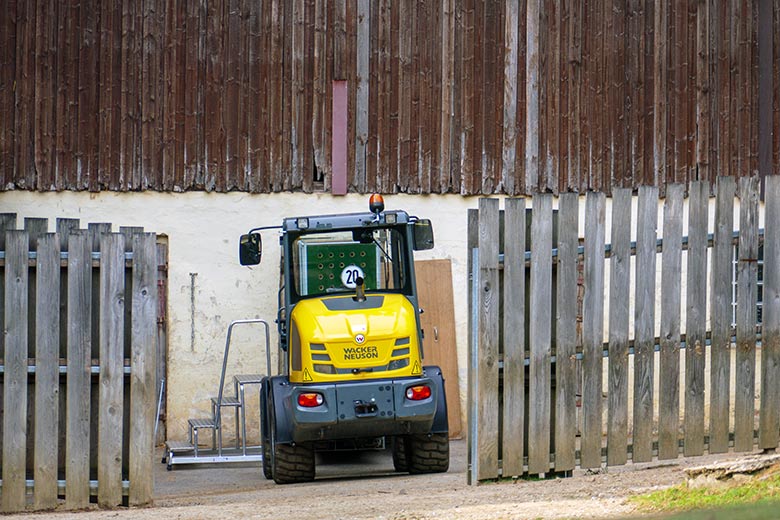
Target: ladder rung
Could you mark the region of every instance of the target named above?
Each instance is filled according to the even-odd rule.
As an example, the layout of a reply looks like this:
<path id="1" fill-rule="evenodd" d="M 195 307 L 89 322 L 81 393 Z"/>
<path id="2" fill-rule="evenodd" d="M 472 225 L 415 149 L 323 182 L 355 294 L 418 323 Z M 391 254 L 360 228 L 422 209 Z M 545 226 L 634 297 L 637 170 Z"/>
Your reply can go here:
<path id="1" fill-rule="evenodd" d="M 242 405 L 236 397 L 223 397 L 221 401 L 221 407 L 239 407 Z M 216 405 L 218 400 L 217 398 L 211 398 L 212 404 Z"/>
<path id="2" fill-rule="evenodd" d="M 189 423 L 190 427 L 195 429 L 204 428 L 215 428 L 215 423 L 213 419 L 189 419 L 188 423 Z"/>
<path id="3" fill-rule="evenodd" d="M 261 383 L 262 379 L 264 376 L 260 374 L 243 374 L 241 375 L 235 375 L 234 380 L 237 384 L 241 385 L 250 384 L 257 384 Z"/>

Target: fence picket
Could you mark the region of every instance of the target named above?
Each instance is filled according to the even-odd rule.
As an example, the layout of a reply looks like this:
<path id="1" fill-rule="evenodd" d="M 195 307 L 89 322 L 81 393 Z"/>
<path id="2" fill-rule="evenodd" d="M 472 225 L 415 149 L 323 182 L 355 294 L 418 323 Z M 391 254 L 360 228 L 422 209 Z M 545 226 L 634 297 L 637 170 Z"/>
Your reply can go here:
<path id="1" fill-rule="evenodd" d="M 602 406 L 602 375 L 604 360 L 603 350 L 604 294 L 604 226 L 605 198 L 603 193 L 589 192 L 585 200 L 585 238 L 584 279 L 585 293 L 582 300 L 582 450 L 580 465 L 584 468 L 601 468 Z"/>
<path id="2" fill-rule="evenodd" d="M 59 421 L 59 356 L 60 326 L 60 249 L 59 236 L 55 234 L 45 234 L 38 238 L 36 276 L 38 280 L 36 300 L 35 385 L 34 471 L 34 509 L 52 509 L 57 505 L 58 453 Z"/>
<path id="3" fill-rule="evenodd" d="M 100 353 L 98 455 L 98 504 L 102 507 L 113 507 L 122 504 L 122 448 L 123 406 L 123 373 L 125 264 L 124 266 L 125 237 L 121 234 L 103 234 L 100 239 L 100 294 L 99 323 Z"/>
<path id="4" fill-rule="evenodd" d="M 709 185 L 706 181 L 696 181 L 691 183 L 689 190 L 689 207 L 687 271 L 685 375 L 684 426 L 685 435 L 684 442 L 684 456 L 702 455 L 704 447 L 704 389 L 706 317 L 707 253 L 707 216 Z"/>
<path id="5" fill-rule="evenodd" d="M 26 502 L 26 488 L 27 400 L 28 311 L 28 259 L 29 237 L 26 231 L 6 231 L 5 236 L 5 280 L 4 317 L 5 327 L 3 331 L 5 337 L 3 391 L 2 498 L 2 509 L 5 513 L 24 510 Z"/>
<path id="6" fill-rule="evenodd" d="M 525 274 L 526 214 L 526 199 L 518 198 L 505 200 L 505 221 L 503 286 L 504 296 L 503 307 L 504 313 L 503 400 L 502 445 L 502 477 L 523 475 L 523 453 L 524 433 L 523 429 L 525 402 Z"/>
<path id="7" fill-rule="evenodd" d="M 70 509 L 83 509 L 89 504 L 90 423 L 90 366 L 91 352 L 92 276 L 91 254 L 92 246 L 90 234 L 83 230 L 73 230 L 69 236 L 68 253 L 68 339 L 67 358 L 68 364 L 67 387 L 66 485 L 66 507 Z"/>
<path id="8" fill-rule="evenodd" d="M 754 442 L 755 414 L 755 385 L 757 298 L 758 249 L 758 211 L 759 177 L 741 178 L 739 184 L 740 211 L 739 238 L 739 252 L 737 270 L 736 350 L 734 447 L 736 451 L 752 451 Z"/>
<path id="9" fill-rule="evenodd" d="M 559 472 L 572 470 L 575 466 L 576 416 L 577 392 L 576 368 L 577 326 L 577 279 L 579 196 L 573 192 L 560 195 L 558 218 L 558 245 L 556 300 L 556 339 L 555 352 L 556 356 L 555 373 L 556 389 L 555 420 L 555 470 Z"/>
<path id="10" fill-rule="evenodd" d="M 759 449 L 776 449 L 778 445 L 778 434 L 780 427 L 780 410 L 778 406 L 780 399 L 780 338 L 780 176 L 767 176 L 765 180 L 765 224 L 762 328 L 761 377 L 761 386 L 759 444 Z"/>
<path id="11" fill-rule="evenodd" d="M 636 261 L 635 331 L 634 350 L 634 389 L 633 412 L 633 462 L 644 462 L 652 459 L 653 427 L 654 336 L 655 311 L 656 235 L 658 199 L 658 191 L 656 187 L 643 186 L 639 188 L 637 222 L 642 224 L 637 228 Z"/>
<path id="12" fill-rule="evenodd" d="M 610 265 L 609 322 L 608 422 L 607 465 L 621 465 L 627 462 L 628 386 L 629 323 L 631 244 L 631 189 L 614 189 L 613 193 Z"/>
<path id="13" fill-rule="evenodd" d="M 132 328 L 131 361 L 132 372 L 131 379 L 131 394 L 129 472 L 130 483 L 129 498 L 130 505 L 142 505 L 150 503 L 152 498 L 153 482 L 147 477 L 152 471 L 154 418 L 156 393 L 156 344 L 157 332 L 156 321 L 158 300 L 156 283 L 157 281 L 156 238 L 154 233 L 141 233 L 133 236 L 133 282 L 132 313 L 134 317 Z"/>
<path id="14" fill-rule="evenodd" d="M 732 290 L 733 248 L 732 244 L 733 222 L 733 208 L 736 185 L 733 177 L 718 177 L 716 189 L 717 193 L 715 215 L 715 228 L 712 251 L 711 280 L 711 296 L 710 396 L 709 453 L 722 453 L 728 451 L 729 435 L 729 401 L 731 356 Z"/>
<path id="15" fill-rule="evenodd" d="M 679 391 L 680 367 L 681 281 L 683 202 L 684 188 L 683 184 L 669 184 L 664 205 L 661 298 L 660 345 L 659 368 L 659 438 L 658 459 L 676 459 L 679 455 L 680 399 Z"/>
<path id="16" fill-rule="evenodd" d="M 552 194 L 537 194 L 533 196 L 533 210 L 531 228 L 531 275 L 530 279 L 529 340 L 530 357 L 529 380 L 528 472 L 533 474 L 546 473 L 550 471 L 550 400 L 551 342 L 552 264 L 551 260 L 552 238 Z"/>
<path id="17" fill-rule="evenodd" d="M 479 199 L 479 282 L 480 292 L 478 301 L 474 302 L 479 308 L 478 358 L 477 367 L 480 402 L 478 413 L 478 461 L 477 479 L 494 478 L 498 476 L 498 338 L 499 282 L 498 277 L 499 243 L 499 207 L 497 199 Z"/>

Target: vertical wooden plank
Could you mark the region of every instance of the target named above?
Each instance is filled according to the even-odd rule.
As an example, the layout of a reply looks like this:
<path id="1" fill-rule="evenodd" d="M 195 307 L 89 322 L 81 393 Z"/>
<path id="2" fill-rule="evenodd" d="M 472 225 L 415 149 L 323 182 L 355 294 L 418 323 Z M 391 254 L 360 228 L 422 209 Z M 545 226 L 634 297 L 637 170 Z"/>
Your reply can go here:
<path id="1" fill-rule="evenodd" d="M 19 2 L 16 6 L 17 13 L 16 22 L 16 35 L 15 78 L 13 86 L 15 101 L 15 108 L 16 116 L 13 121 L 14 134 L 12 138 L 15 144 L 15 177 L 16 185 L 21 188 L 33 188 L 35 180 L 34 147 L 34 120 L 33 115 L 35 111 L 34 81 L 29 81 L 35 76 L 35 49 L 36 33 L 35 6 L 34 2 Z"/>
<path id="2" fill-rule="evenodd" d="M 15 101 L 15 92 L 13 87 L 15 82 L 16 66 L 17 2 L 10 2 L 5 6 L 5 10 L 0 22 L 0 110 L 4 115 L 3 122 L 0 126 L 0 182 L 6 187 L 14 177 L 15 167 L 15 155 L 14 151 L 15 143 L 14 133 Z"/>
<path id="3" fill-rule="evenodd" d="M 98 80 L 96 76 L 98 71 L 99 41 L 99 34 L 97 30 L 99 10 L 94 0 L 85 0 L 80 2 L 79 11 L 79 21 L 80 27 L 78 61 L 78 119 L 79 132 L 77 162 L 77 169 L 78 177 L 76 185 L 77 189 L 88 189 L 92 191 L 97 191 L 98 149 Z"/>
<path id="4" fill-rule="evenodd" d="M 239 110 L 242 57 L 241 35 L 243 22 L 237 0 L 226 0 L 223 22 L 225 52 L 223 57 L 224 75 L 224 89 L 221 93 L 222 103 L 222 114 L 224 125 L 224 184 L 220 184 L 224 190 L 230 190 L 238 186 L 239 169 L 243 168 L 239 161 Z M 298 93 L 294 88 L 293 95 L 297 97 Z M 300 30 L 294 24 L 293 30 Z"/>
<path id="5" fill-rule="evenodd" d="M 483 198 L 479 202 L 479 301 L 473 303 L 479 308 L 478 343 L 478 393 L 479 397 L 478 410 L 478 443 L 477 480 L 498 477 L 498 335 L 499 286 L 498 279 L 499 229 L 499 200 Z"/>
<path id="6" fill-rule="evenodd" d="M 628 405 L 629 307 L 626 303 L 630 301 L 631 228 L 631 190 L 627 188 L 614 188 L 612 198 L 612 210 L 609 305 L 608 415 L 607 465 L 621 465 L 627 462 Z"/>
<path id="7" fill-rule="evenodd" d="M 156 237 L 154 233 L 144 233 L 133 236 L 133 248 L 134 254 L 133 265 L 132 330 L 130 439 L 129 470 L 130 487 L 129 492 L 129 502 L 131 506 L 143 505 L 151 502 L 153 489 L 153 480 L 147 477 L 152 473 L 153 452 L 153 434 L 155 414 L 156 386 L 156 322 L 158 301 L 157 284 Z"/>
<path id="8" fill-rule="evenodd" d="M 525 170 L 526 178 L 525 186 L 526 192 L 533 192 L 539 187 L 539 156 L 540 152 L 539 135 L 539 127 L 540 105 L 539 97 L 540 83 L 540 51 L 539 47 L 540 29 L 540 0 L 528 0 L 526 14 L 526 96 L 525 100 L 526 104 L 525 134 L 526 150 Z"/>
<path id="9" fill-rule="evenodd" d="M 180 58 L 183 62 L 185 82 L 184 99 L 183 98 L 185 116 L 184 123 L 184 140 L 183 144 L 184 162 L 183 178 L 181 188 L 185 189 L 190 187 L 194 182 L 197 176 L 201 159 L 201 130 L 202 105 L 200 104 L 203 85 L 202 71 L 203 67 L 200 57 L 200 43 L 202 34 L 199 30 L 200 22 L 200 7 L 197 1 L 186 2 L 185 35 L 185 55 Z M 265 94 L 270 97 L 270 91 Z"/>
<path id="10" fill-rule="evenodd" d="M 577 426 L 576 420 L 577 390 L 576 358 L 577 336 L 577 281 L 579 197 L 576 193 L 562 193 L 559 199 L 558 224 L 558 239 L 556 313 L 556 361 L 555 370 L 556 392 L 555 415 L 555 471 L 571 471 L 575 465 L 575 457 Z"/>
<path id="11" fill-rule="evenodd" d="M 2 494 L 1 503 L 3 512 L 15 512 L 25 510 L 26 494 L 27 400 L 28 313 L 28 234 L 24 231 L 7 231 L 5 249 L 4 334 L 5 338 L 4 359 L 3 394 Z"/>
<path id="12" fill-rule="evenodd" d="M 687 272 L 686 315 L 684 428 L 685 432 L 684 449 L 684 456 L 696 456 L 703 454 L 704 444 L 704 388 L 706 317 L 707 263 L 707 210 L 709 191 L 709 183 L 705 181 L 695 181 L 690 184 L 689 193 Z"/>
<path id="13" fill-rule="evenodd" d="M 755 423 L 755 386 L 757 299 L 758 249 L 758 202 L 760 177 L 740 177 L 739 184 L 740 212 L 739 235 L 739 254 L 737 268 L 736 351 L 735 397 L 734 412 L 734 451 L 752 451 Z"/>
<path id="14" fill-rule="evenodd" d="M 515 193 L 515 172 L 517 129 L 517 122 L 516 118 L 517 112 L 518 70 L 518 34 L 519 4 L 513 0 L 506 0 L 505 7 L 504 46 L 504 84 L 503 107 L 503 134 L 502 175 L 504 190 L 510 194 Z"/>
<path id="15" fill-rule="evenodd" d="M 355 116 L 355 170 L 354 175 L 357 192 L 364 193 L 366 189 L 366 146 L 368 139 L 368 108 L 369 87 L 369 0 L 357 0 L 357 52 L 356 81 L 357 97 L 356 101 L 357 109 Z"/>
<path id="16" fill-rule="evenodd" d="M 478 480 L 478 457 L 474 457 L 478 431 L 477 424 L 478 396 L 476 365 L 476 359 L 478 352 L 478 343 L 477 336 L 479 328 L 478 319 L 475 315 L 475 299 L 478 292 L 478 273 L 475 267 L 474 254 L 478 247 L 479 237 L 479 209 L 467 209 L 467 258 L 469 275 L 467 292 L 468 324 L 467 328 L 469 345 L 468 351 L 467 402 L 467 422 L 468 426 L 467 445 L 467 481 L 470 486 Z"/>
<path id="17" fill-rule="evenodd" d="M 346 81 L 334 81 L 332 88 L 333 119 L 332 126 L 332 161 L 331 190 L 334 195 L 343 195 L 347 193 L 347 127 L 348 123 L 347 106 L 347 101 L 348 89 Z"/>
<path id="18" fill-rule="evenodd" d="M 696 140 L 695 145 L 696 155 L 695 160 L 699 178 L 709 179 L 710 135 L 711 116 L 710 111 L 711 104 L 710 71 L 710 54 L 712 50 L 709 45 L 709 15 L 709 4 L 705 1 L 697 2 L 696 27 L 696 70 Z"/>
<path id="19" fill-rule="evenodd" d="M 35 170 L 37 174 L 35 185 L 41 190 L 49 190 L 54 188 L 55 152 L 54 139 L 56 131 L 54 118 L 55 110 L 56 86 L 57 29 L 56 6 L 54 0 L 48 0 L 44 2 L 37 2 L 36 9 L 37 34 L 35 40 L 35 119 L 34 125 L 35 137 L 34 144 Z"/>
<path id="20" fill-rule="evenodd" d="M 224 0 L 214 0 L 207 2 L 206 29 L 206 44 L 207 54 L 205 64 L 205 81 L 204 94 L 205 112 L 204 125 L 205 139 L 203 152 L 205 161 L 204 168 L 205 172 L 204 187 L 208 192 L 214 189 L 221 191 L 224 185 L 224 174 L 222 170 L 225 154 L 225 127 L 223 118 L 224 82 L 224 65 L 222 61 L 225 57 L 224 45 L 225 41 L 224 28 Z M 154 102 L 145 98 L 145 104 Z"/>
<path id="21" fill-rule="evenodd" d="M 68 305 L 67 400 L 66 475 L 66 507 L 70 509 L 83 509 L 89 504 L 90 419 L 90 381 L 92 294 L 91 237 L 87 231 L 77 230 L 70 234 L 68 248 Z"/>
<path id="22" fill-rule="evenodd" d="M 38 242 L 36 276 L 38 280 L 36 299 L 35 376 L 34 481 L 34 506 L 36 510 L 53 509 L 57 504 L 58 455 L 59 419 L 59 352 L 60 330 L 60 244 L 58 234 L 47 234 L 40 237 Z"/>
<path id="23" fill-rule="evenodd" d="M 455 144 L 454 117 L 455 104 L 457 100 L 455 94 L 455 78 L 454 74 L 455 64 L 455 46 L 456 34 L 454 0 L 443 0 L 442 5 L 441 28 L 441 104 L 440 109 L 441 113 L 440 130 L 440 156 L 439 160 L 440 172 L 438 189 L 440 193 L 447 193 L 451 190 L 450 179 L 452 152 Z M 514 192 L 507 190 L 508 194 Z"/>
<path id="24" fill-rule="evenodd" d="M 529 309 L 529 346 L 530 352 L 529 385 L 528 469 L 530 474 L 547 473 L 550 469 L 550 404 L 551 340 L 552 264 L 551 260 L 552 238 L 552 194 L 534 194 L 533 199 L 533 209 L 531 227 L 531 267 Z"/>
<path id="25" fill-rule="evenodd" d="M 15 213 L 0 213 L 0 250 L 5 251 L 6 249 L 6 231 L 15 230 L 17 225 L 16 221 L 17 217 Z M 4 277 L 0 275 L 0 308 L 5 309 L 5 284 Z M 4 342 L 5 336 L 4 334 L 0 334 L 0 356 L 4 356 Z M 0 312 L 0 330 L 5 330 L 4 325 L 4 312 Z"/>
<path id="26" fill-rule="evenodd" d="M 654 102 L 653 123 L 654 146 L 653 151 L 653 167 L 652 185 L 658 186 L 660 181 L 666 178 L 667 164 L 667 132 L 669 125 L 667 93 L 668 95 L 667 76 L 669 67 L 668 34 L 668 14 L 669 5 L 665 0 L 655 4 L 654 17 L 653 93 Z"/>
<path id="27" fill-rule="evenodd" d="M 33 340 L 36 336 L 35 325 L 35 314 L 37 277 L 33 276 L 28 281 L 28 338 L 30 341 L 28 345 L 28 357 L 34 357 L 34 344 Z M 48 219 L 44 218 L 38 218 L 24 217 L 24 230 L 28 233 L 30 250 L 33 251 L 37 248 L 38 238 L 47 232 L 48 228 Z"/>
<path id="28" fill-rule="evenodd" d="M 711 326 L 710 417 L 709 430 L 710 436 L 709 453 L 722 453 L 728 451 L 729 433 L 729 415 L 731 348 L 733 248 L 732 244 L 733 224 L 733 208 L 736 185 L 733 177 L 719 177 L 716 189 L 717 193 L 711 274 Z"/>
<path id="29" fill-rule="evenodd" d="M 61 269 L 60 290 L 60 320 L 59 327 L 60 331 L 59 348 L 59 358 L 67 358 L 67 336 L 68 332 L 67 321 L 67 305 L 68 301 L 67 292 L 68 283 L 67 276 L 67 268 Z M 59 238 L 60 247 L 62 252 L 68 251 L 70 233 L 79 229 L 79 219 L 57 218 L 56 223 L 56 232 Z M 60 395 L 60 400 L 64 403 L 65 395 Z M 64 417 L 60 417 L 60 422 L 64 425 Z"/>
<path id="30" fill-rule="evenodd" d="M 580 130 L 582 83 L 582 22 L 584 5 L 580 2 L 575 2 L 571 7 L 568 24 L 568 49 L 567 53 L 568 67 L 568 98 L 569 130 L 567 155 L 568 159 L 568 182 L 567 187 L 575 191 L 579 190 L 582 169 L 582 148 L 580 136 Z"/>
<path id="31" fill-rule="evenodd" d="M 765 177 L 765 228 L 764 251 L 763 301 L 762 318 L 761 387 L 759 443 L 759 449 L 776 449 L 778 445 L 778 435 L 780 428 L 780 411 L 777 405 L 780 400 L 780 387 L 777 383 L 780 379 L 780 175 Z"/>
<path id="32" fill-rule="evenodd" d="M 475 184 L 474 159 L 474 143 L 476 138 L 474 129 L 475 121 L 478 117 L 475 113 L 474 102 L 476 87 L 475 65 L 477 59 L 475 53 L 475 31 L 474 0 L 462 0 L 462 11 L 460 15 L 461 29 L 459 47 L 462 53 L 462 57 L 461 94 L 460 104 L 461 110 L 460 160 L 461 168 L 461 194 L 474 194 L 478 191 Z"/>
<path id="33" fill-rule="evenodd" d="M 583 321 L 582 338 L 583 350 L 582 373 L 583 371 L 582 405 L 581 468 L 601 467 L 602 429 L 603 317 L 604 287 L 605 204 L 605 194 L 598 192 L 588 192 L 586 199 L 585 223 Z"/>
<path id="34" fill-rule="evenodd" d="M 525 414 L 525 282 L 526 201 L 522 198 L 505 200 L 504 235 L 503 302 L 503 351 L 503 410 L 502 433 L 502 477 L 506 477 L 523 475 L 524 418 Z"/>
<path id="35" fill-rule="evenodd" d="M 659 368 L 659 444 L 658 455 L 659 459 L 670 459 L 677 458 L 679 453 L 679 429 L 680 425 L 679 410 L 680 403 L 679 386 L 681 303 L 682 239 L 684 184 L 669 184 L 666 189 L 666 198 L 664 204 L 663 239 L 661 294 L 660 351 Z"/>
<path id="36" fill-rule="evenodd" d="M 99 313 L 100 377 L 98 448 L 98 504 L 102 507 L 112 507 L 122 504 L 122 426 L 123 392 L 124 298 L 124 271 L 125 236 L 121 234 L 103 234 L 100 240 L 101 261 L 100 266 L 100 309 Z"/>
<path id="37" fill-rule="evenodd" d="M 636 262 L 636 279 L 634 347 L 634 391 L 633 414 L 633 462 L 644 462 L 652 459 L 653 428 L 653 392 L 654 358 L 655 290 L 656 282 L 656 239 L 658 196 L 658 191 L 656 187 L 643 186 L 639 188 L 638 197 Z"/>

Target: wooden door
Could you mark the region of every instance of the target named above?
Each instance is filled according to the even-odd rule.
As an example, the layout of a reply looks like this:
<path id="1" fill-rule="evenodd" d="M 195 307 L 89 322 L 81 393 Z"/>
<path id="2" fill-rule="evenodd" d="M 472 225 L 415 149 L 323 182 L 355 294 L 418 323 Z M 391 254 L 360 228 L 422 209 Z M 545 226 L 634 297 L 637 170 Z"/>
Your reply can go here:
<path id="1" fill-rule="evenodd" d="M 423 343 L 424 351 L 424 364 L 440 366 L 445 379 L 450 438 L 460 438 L 462 431 L 458 371 L 451 264 L 449 259 L 415 261 L 415 267 L 420 306 L 424 311 L 421 317 L 421 323 L 425 336 Z"/>

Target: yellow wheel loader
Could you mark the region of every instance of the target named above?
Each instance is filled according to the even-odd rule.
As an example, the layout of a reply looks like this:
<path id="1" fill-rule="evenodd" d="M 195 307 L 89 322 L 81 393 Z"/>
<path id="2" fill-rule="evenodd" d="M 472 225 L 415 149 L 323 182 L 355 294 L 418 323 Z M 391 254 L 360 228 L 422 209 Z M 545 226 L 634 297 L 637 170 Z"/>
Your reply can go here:
<path id="1" fill-rule="evenodd" d="M 448 425 L 443 375 L 437 366 L 423 366 L 423 341 L 412 251 L 432 249 L 434 241 L 431 220 L 415 218 L 400 210 L 385 211 L 382 196 L 371 195 L 368 212 L 361 213 L 285 218 L 281 226 L 256 228 L 240 238 L 239 253 L 241 265 L 259 265 L 262 252 L 261 230 L 281 229 L 282 277 L 277 321 L 282 374 L 262 379 L 260 405 L 264 476 L 280 484 L 309 481 L 315 477 L 315 451 L 391 447 L 396 471 L 415 473 L 445 472 L 449 466 Z"/>

